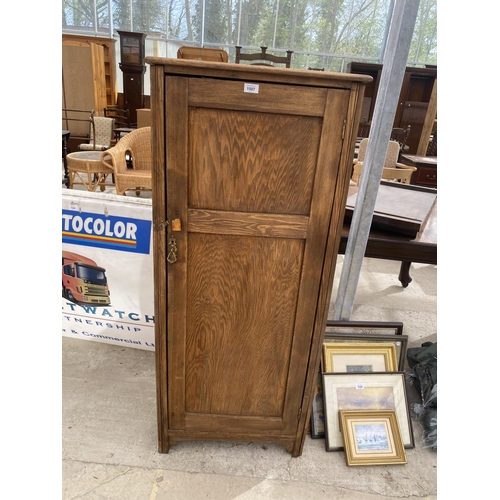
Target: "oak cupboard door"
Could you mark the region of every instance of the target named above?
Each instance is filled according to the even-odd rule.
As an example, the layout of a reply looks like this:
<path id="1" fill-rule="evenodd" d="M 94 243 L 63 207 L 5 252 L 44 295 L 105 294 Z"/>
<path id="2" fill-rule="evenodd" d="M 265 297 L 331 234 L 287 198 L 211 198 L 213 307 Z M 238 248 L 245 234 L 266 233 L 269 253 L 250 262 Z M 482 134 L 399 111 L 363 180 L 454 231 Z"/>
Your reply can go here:
<path id="1" fill-rule="evenodd" d="M 168 451 L 168 446 L 187 439 L 258 440 L 283 444 L 294 455 L 300 454 L 297 438 L 299 420 L 307 408 L 302 408 L 313 334 L 318 317 L 318 304 L 333 208 L 346 123 L 350 108 L 350 89 L 313 87 L 260 81 L 257 92 L 248 91 L 245 81 L 198 77 L 165 74 L 165 110 L 164 119 L 164 171 L 156 174 L 165 189 L 164 206 L 154 208 L 169 221 L 160 253 L 168 260 L 154 265 L 166 267 L 165 289 L 156 291 L 166 298 L 166 359 L 160 359 L 159 408 L 161 451 Z"/>

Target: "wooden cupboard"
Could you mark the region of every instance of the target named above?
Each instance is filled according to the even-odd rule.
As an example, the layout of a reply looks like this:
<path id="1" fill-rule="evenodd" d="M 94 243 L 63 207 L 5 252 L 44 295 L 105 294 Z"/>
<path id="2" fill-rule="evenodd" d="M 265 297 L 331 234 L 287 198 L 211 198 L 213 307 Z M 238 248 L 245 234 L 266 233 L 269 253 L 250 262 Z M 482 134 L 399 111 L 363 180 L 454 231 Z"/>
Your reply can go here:
<path id="1" fill-rule="evenodd" d="M 281 444 L 295 457 L 302 453 L 313 388 L 316 381 L 349 182 L 363 89 L 371 77 L 200 61 L 146 57 L 151 67 L 151 123 L 152 127 L 155 320 L 155 343 L 157 378 L 158 452 L 167 453 L 170 446 L 185 440 L 257 441 Z"/>
<path id="2" fill-rule="evenodd" d="M 116 39 L 111 38 L 62 34 L 62 41 L 63 100 L 63 108 L 76 109 L 94 109 L 99 116 L 103 116 L 103 109 L 108 106 L 116 105 L 117 94 L 115 46 Z"/>
<path id="3" fill-rule="evenodd" d="M 407 154 L 423 154 L 417 152 L 426 121 L 428 111 L 433 112 L 432 121 L 436 118 L 436 110 L 434 106 L 429 107 L 429 103 L 433 101 L 434 86 L 437 79 L 437 68 L 407 67 L 404 75 L 394 121 L 393 127 L 406 129 L 410 124 L 411 130 L 406 143 L 409 148 Z M 369 63 L 351 62 L 348 67 L 349 72 L 355 74 L 363 74 L 371 76 L 373 80 L 366 88 L 363 100 L 363 108 L 361 116 L 361 122 L 370 122 L 373 116 L 383 65 Z M 425 137 L 427 143 L 430 137 Z"/>

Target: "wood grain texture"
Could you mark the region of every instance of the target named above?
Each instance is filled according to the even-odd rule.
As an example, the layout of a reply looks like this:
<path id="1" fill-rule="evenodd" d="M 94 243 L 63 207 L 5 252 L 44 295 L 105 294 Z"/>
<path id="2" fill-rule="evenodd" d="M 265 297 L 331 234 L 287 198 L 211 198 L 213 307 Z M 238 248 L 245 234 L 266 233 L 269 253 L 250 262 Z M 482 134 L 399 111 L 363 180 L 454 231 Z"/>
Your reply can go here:
<path id="1" fill-rule="evenodd" d="M 202 209 L 282 214 L 286 213 L 307 215 L 309 211 L 322 120 L 317 118 L 303 117 L 213 109 L 193 108 L 190 112 L 189 179 L 189 207 Z"/>
<path id="2" fill-rule="evenodd" d="M 186 411 L 218 414 L 276 416 L 282 416 L 302 260 L 303 242 L 294 240 L 191 234 L 189 244 L 188 294 L 187 303 L 188 315 L 186 345 Z"/>
<path id="3" fill-rule="evenodd" d="M 326 88 L 312 88 L 304 86 L 288 87 L 286 100 L 279 97 L 283 90 L 281 86 L 275 84 L 259 83 L 256 92 L 245 91 L 245 85 L 253 82 L 242 82 L 220 81 L 215 83 L 207 79 L 189 79 L 189 105 L 194 107 L 217 108 L 220 104 L 220 95 L 224 94 L 224 109 L 230 109 L 254 111 L 263 111 L 269 114 L 279 114 L 323 117 L 326 94 Z"/>
<path id="4" fill-rule="evenodd" d="M 158 428 L 158 452 L 163 453 L 168 452 L 168 426 L 167 381 L 165 375 L 167 371 L 167 326 L 165 321 L 158 321 L 158 318 L 166 318 L 167 292 L 166 266 L 159 264 L 165 262 L 166 250 L 166 229 L 164 223 L 166 219 L 165 163 L 164 91 L 165 78 L 160 68 L 154 66 L 151 70 L 151 93 L 155 95 L 158 104 L 151 114 L 152 175 L 153 197 L 153 244 L 155 260 L 153 268 L 154 286 L 155 290 L 154 302 L 156 322 L 155 327 L 155 351 Z"/>
<path id="5" fill-rule="evenodd" d="M 303 239 L 306 237 L 309 218 L 305 216 L 295 215 L 278 215 L 274 214 L 244 213 L 224 211 L 200 210 L 188 209 L 188 232 L 209 232 L 216 225 L 218 234 L 257 236 Z"/>

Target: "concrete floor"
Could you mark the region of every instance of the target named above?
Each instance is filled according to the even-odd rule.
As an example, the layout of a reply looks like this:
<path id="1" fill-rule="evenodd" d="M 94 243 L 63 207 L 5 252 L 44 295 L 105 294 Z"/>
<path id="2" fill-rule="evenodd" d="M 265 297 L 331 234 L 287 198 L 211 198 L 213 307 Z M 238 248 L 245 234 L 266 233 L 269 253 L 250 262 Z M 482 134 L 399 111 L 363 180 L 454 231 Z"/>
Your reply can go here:
<path id="1" fill-rule="evenodd" d="M 413 420 L 415 448 L 407 450 L 407 465 L 384 466 L 346 467 L 344 452 L 326 452 L 324 440 L 306 437 L 302 457 L 293 458 L 280 446 L 254 443 L 216 442 L 187 442 L 173 446 L 168 454 L 157 454 L 155 375 L 154 352 L 64 337 L 62 344 L 62 500 L 196 500 L 201 499 L 228 500 L 300 500 L 317 499 L 344 500 L 437 499 L 437 452 L 423 446 L 422 430 L 418 421 Z M 413 281 L 405 290 L 397 279 L 399 268 L 398 262 L 365 259 L 359 283 L 352 320 L 367 321 L 403 321 L 403 334 L 409 335 L 409 347 L 420 346 L 424 341 L 437 341 L 437 266 L 414 264 L 411 271 Z M 339 256 L 330 312 L 332 318 L 336 290 L 343 259 Z M 408 387 L 410 401 L 420 402 L 414 387 Z"/>

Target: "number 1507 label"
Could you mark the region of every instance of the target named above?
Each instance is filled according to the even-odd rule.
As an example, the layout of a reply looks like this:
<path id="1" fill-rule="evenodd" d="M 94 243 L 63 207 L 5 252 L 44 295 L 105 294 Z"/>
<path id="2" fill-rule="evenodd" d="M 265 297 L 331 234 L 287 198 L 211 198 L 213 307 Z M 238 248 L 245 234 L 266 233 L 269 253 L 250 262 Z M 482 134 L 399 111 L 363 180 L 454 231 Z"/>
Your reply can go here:
<path id="1" fill-rule="evenodd" d="M 258 94 L 259 92 L 259 85 L 255 84 L 251 84 L 245 83 L 244 86 L 244 92 L 249 93 L 254 93 Z"/>

